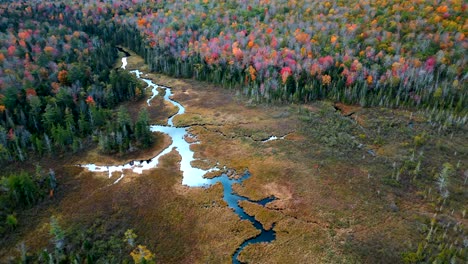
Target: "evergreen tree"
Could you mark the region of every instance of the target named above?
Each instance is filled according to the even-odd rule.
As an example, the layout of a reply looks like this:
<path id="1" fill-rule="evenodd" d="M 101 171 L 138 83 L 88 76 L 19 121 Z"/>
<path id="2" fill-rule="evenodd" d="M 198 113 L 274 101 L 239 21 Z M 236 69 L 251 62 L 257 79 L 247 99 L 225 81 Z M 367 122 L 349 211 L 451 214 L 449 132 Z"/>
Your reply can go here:
<path id="1" fill-rule="evenodd" d="M 45 128 L 49 131 L 61 120 L 61 116 L 58 108 L 56 104 L 48 103 L 42 116 L 42 121 L 43 123 Z"/>
<path id="2" fill-rule="evenodd" d="M 118 130 L 122 131 L 124 137 L 127 137 L 132 134 L 133 130 L 132 126 L 132 122 L 127 109 L 123 106 L 121 106 L 118 111 L 117 116 Z"/>
<path id="3" fill-rule="evenodd" d="M 138 119 L 135 125 L 135 136 L 140 145 L 144 147 L 144 148 L 148 147 L 152 144 L 153 140 L 152 133 L 150 130 L 148 113 L 146 109 L 142 109 L 139 113 Z"/>

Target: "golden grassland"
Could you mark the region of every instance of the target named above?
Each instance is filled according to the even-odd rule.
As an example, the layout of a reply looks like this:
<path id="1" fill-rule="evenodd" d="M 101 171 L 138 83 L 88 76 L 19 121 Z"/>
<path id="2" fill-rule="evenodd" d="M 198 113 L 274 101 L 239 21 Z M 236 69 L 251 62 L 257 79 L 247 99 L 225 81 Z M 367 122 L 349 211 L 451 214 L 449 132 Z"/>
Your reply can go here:
<path id="1" fill-rule="evenodd" d="M 406 125 L 412 117 L 417 134 L 427 130 L 423 121 L 404 110 L 364 109 L 340 105 L 338 109 L 349 118 L 353 129 L 348 132 L 368 148 L 342 151 L 339 146 L 328 146 L 315 137 L 317 122 L 309 119 L 315 115 L 337 115 L 330 102 L 319 102 L 306 105 L 267 105 L 248 102 L 234 95 L 234 91 L 224 90 L 198 81 L 177 79 L 154 73 L 143 75 L 159 84 L 171 87 L 176 100 L 186 107 L 186 114 L 174 118 L 175 125 L 191 127 L 190 131 L 201 143 L 192 145 L 196 157 L 205 161 L 196 161 L 197 166 L 208 167 L 218 162 L 219 166 L 234 169 L 238 175 L 248 169 L 253 175 L 241 185 L 233 186 L 236 192 L 253 200 L 258 200 L 272 195 L 279 198 L 263 207 L 244 200 L 241 204 L 248 214 L 252 215 L 268 229 L 273 228 L 277 233 L 273 243 L 248 245 L 239 257 L 242 262 L 253 263 L 342 263 L 346 262 L 385 263 L 401 263 L 401 252 L 416 248 L 422 235 L 417 228 L 433 215 L 435 205 L 420 197 L 418 186 L 397 188 L 384 184 L 383 179 L 388 178 L 392 167 L 383 161 L 410 152 L 414 136 L 388 130 L 382 139 L 374 132 L 392 119 Z M 226 205 L 222 198 L 222 186 L 218 184 L 209 188 L 190 188 L 181 185 L 182 178 L 178 163 L 180 157 L 175 150 L 162 158 L 159 167 L 135 176 L 129 172 L 121 183 L 111 185 L 117 176 L 108 179 L 74 166 L 77 162 L 126 162 L 132 157 L 142 160 L 157 153 L 170 143 L 167 137 L 158 135 L 155 146 L 148 151 L 120 157 L 101 157 L 93 145 L 78 155 L 66 155 L 58 159 L 44 158 L 39 163 L 56 169 L 60 185 L 56 197 L 22 213 L 18 230 L 0 243 L 0 256 L 11 254 L 18 243 L 23 240 L 31 251 L 38 250 L 49 245 L 49 217 L 54 215 L 66 226 L 78 225 L 91 226 L 100 218 L 99 226 L 109 235 L 116 230 L 134 229 L 142 242 L 155 253 L 157 261 L 161 263 L 229 263 L 237 247 L 245 240 L 256 235 L 258 231 L 247 221 L 241 221 Z M 447 144 L 462 154 L 467 152 L 462 142 L 467 136 L 458 135 L 451 139 L 446 135 L 438 138 L 430 137 L 426 151 L 431 162 L 455 161 L 461 158 L 448 155 L 453 149 L 441 151 L 432 147 L 437 144 Z M 176 111 L 156 97 L 149 111 L 152 122 L 162 123 Z M 132 53 L 128 60 L 128 69 L 147 70 L 141 58 Z M 125 103 L 133 118 L 147 101 Z M 466 220 L 458 209 L 451 217 L 466 224 Z M 261 141 L 273 135 L 280 136 L 288 135 L 284 139 L 266 142 Z M 453 202 L 454 208 L 462 208 L 462 200 Z M 29 161 L 23 166 L 33 168 L 34 163 Z M 377 153 L 376 157 L 369 154 L 369 149 Z M 12 164 L 11 169 L 24 165 Z M 462 156 L 465 165 L 468 158 Z"/>

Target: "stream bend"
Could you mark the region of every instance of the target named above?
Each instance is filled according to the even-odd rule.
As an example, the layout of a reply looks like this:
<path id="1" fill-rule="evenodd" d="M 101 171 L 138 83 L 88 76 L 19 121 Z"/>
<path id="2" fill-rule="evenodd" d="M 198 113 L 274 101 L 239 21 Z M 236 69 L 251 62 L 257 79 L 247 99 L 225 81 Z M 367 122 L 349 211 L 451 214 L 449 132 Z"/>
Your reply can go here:
<path id="1" fill-rule="evenodd" d="M 240 207 L 239 202 L 244 200 L 264 206 L 277 198 L 269 197 L 259 201 L 253 201 L 237 194 L 233 190 L 233 184 L 241 184 L 252 175 L 247 170 L 240 178 L 236 179 L 230 177 L 224 173 L 217 177 L 211 179 L 203 178 L 206 173 L 221 170 L 215 167 L 205 170 L 191 166 L 191 162 L 195 160 L 194 154 L 189 145 L 197 143 L 189 143 L 184 139 L 190 135 L 187 131 L 189 127 L 180 127 L 174 126 L 173 119 L 178 115 L 185 113 L 185 107 L 179 103 L 171 99 L 172 93 L 171 88 L 157 85 L 151 80 L 143 78 L 143 73 L 138 70 L 129 71 L 134 74 L 148 85 L 146 89 L 151 89 L 152 95 L 147 101 L 148 106 L 152 105 L 150 101 L 158 95 L 158 88 L 165 91 L 164 100 L 175 106 L 178 110 L 176 114 L 168 118 L 167 125 L 151 125 L 149 129 L 153 132 L 159 132 L 167 134 L 172 138 L 172 142 L 169 146 L 156 156 L 149 160 L 136 160 L 120 165 L 106 165 L 86 164 L 80 166 L 94 172 L 108 172 L 108 177 L 111 178 L 115 172 L 120 172 L 120 176 L 113 182 L 115 184 L 125 177 L 124 171 L 129 170 L 139 174 L 146 170 L 158 167 L 159 158 L 176 149 L 181 157 L 180 166 L 183 176 L 182 184 L 191 187 L 209 187 L 214 184 L 219 183 L 223 184 L 223 198 L 230 208 L 238 215 L 241 220 L 246 220 L 252 223 L 255 228 L 260 230 L 260 234 L 244 241 L 236 250 L 232 256 L 232 263 L 240 263 L 237 258 L 242 250 L 248 245 L 256 243 L 267 242 L 273 241 L 276 237 L 276 233 L 272 228 L 268 230 L 264 229 L 263 225 L 252 216 L 246 213 L 244 209 Z M 126 69 L 127 63 L 127 57 L 123 57 L 121 68 Z M 278 138 L 273 137 L 268 140 L 274 140 Z"/>

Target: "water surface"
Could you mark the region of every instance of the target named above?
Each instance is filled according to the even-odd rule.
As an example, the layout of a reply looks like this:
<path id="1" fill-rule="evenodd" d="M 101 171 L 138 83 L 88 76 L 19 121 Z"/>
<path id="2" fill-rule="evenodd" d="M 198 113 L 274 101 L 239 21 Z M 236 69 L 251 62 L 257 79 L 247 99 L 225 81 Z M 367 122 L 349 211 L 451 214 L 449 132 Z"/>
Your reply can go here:
<path id="1" fill-rule="evenodd" d="M 174 149 L 181 155 L 180 167 L 183 177 L 182 184 L 191 187 L 207 187 L 220 182 L 223 186 L 223 198 L 231 209 L 238 215 L 240 219 L 250 221 L 256 229 L 261 230 L 259 235 L 246 240 L 237 248 L 232 257 L 232 263 L 241 263 L 236 259 L 240 253 L 247 245 L 256 243 L 267 242 L 271 242 L 276 238 L 276 234 L 272 227 L 270 230 L 264 229 L 261 223 L 257 221 L 254 217 L 247 214 L 242 207 L 239 206 L 239 201 L 246 200 L 264 206 L 275 199 L 274 197 L 268 197 L 259 201 L 253 201 L 248 199 L 233 192 L 233 184 L 241 184 L 252 175 L 247 171 L 239 178 L 235 179 L 230 177 L 224 173 L 217 177 L 211 179 L 203 178 L 207 172 L 220 171 L 216 166 L 205 170 L 191 166 L 191 162 L 195 160 L 194 153 L 189 147 L 193 144 L 198 144 L 198 142 L 187 143 L 186 137 L 190 137 L 188 130 L 189 127 L 178 127 L 174 125 L 173 120 L 176 116 L 185 113 L 185 107 L 171 98 L 173 94 L 170 88 L 158 85 L 151 80 L 143 78 L 143 73 L 138 70 L 129 71 L 137 76 L 136 77 L 144 81 L 147 85 L 147 89 L 151 89 L 153 95 L 146 101 L 149 107 L 152 99 L 159 95 L 159 89 L 164 91 L 164 100 L 172 104 L 178 109 L 177 113 L 167 119 L 167 125 L 151 125 L 149 129 L 153 132 L 161 132 L 171 137 L 172 143 L 160 153 L 154 157 L 148 160 L 136 160 L 120 165 L 98 165 L 92 164 L 80 165 L 91 171 L 100 172 L 108 172 L 109 179 L 120 173 L 114 183 L 115 184 L 124 178 L 126 171 L 132 171 L 141 175 L 143 171 L 158 167 L 159 158 L 167 154 Z M 126 70 L 127 62 L 127 56 L 122 59 L 122 68 Z M 279 139 L 273 136 L 263 142 L 265 142 Z"/>

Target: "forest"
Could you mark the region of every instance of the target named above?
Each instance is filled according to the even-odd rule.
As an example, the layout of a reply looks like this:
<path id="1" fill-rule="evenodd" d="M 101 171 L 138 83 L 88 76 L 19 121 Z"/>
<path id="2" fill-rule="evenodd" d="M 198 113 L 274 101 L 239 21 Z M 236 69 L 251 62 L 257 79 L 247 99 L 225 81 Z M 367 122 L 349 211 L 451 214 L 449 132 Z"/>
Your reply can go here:
<path id="1" fill-rule="evenodd" d="M 166 142 L 164 136 L 150 129 L 160 115 L 176 116 L 160 101 L 159 108 L 141 107 L 149 96 L 147 85 L 140 77 L 120 66 L 121 57 L 127 56 L 133 71 L 140 68 L 167 82 L 181 102 L 192 103 L 177 90 L 177 80 L 189 80 L 198 87 L 205 83 L 215 86 L 214 93 L 227 94 L 230 100 L 239 100 L 247 104 L 246 113 L 252 107 L 289 107 L 288 114 L 281 114 L 278 118 L 297 116 L 298 130 L 283 132 L 283 139 L 299 130 L 306 143 L 272 150 L 289 152 L 301 146 L 326 146 L 318 153 L 333 164 L 345 161 L 346 155 L 360 157 L 359 151 L 382 154 L 377 149 L 393 140 L 405 142 L 379 165 L 377 160 L 361 171 L 371 171 L 381 165 L 382 183 L 393 198 L 413 194 L 422 200 L 420 208 L 430 207 L 426 214 L 446 216 L 450 207 L 454 223 L 432 216 L 424 220 L 424 239 L 398 251 L 398 261 L 410 263 L 462 263 L 467 260 L 466 211 L 467 152 L 468 84 L 467 54 L 468 44 L 468 4 L 460 0 L 434 1 L 366 0 L 308 1 L 268 0 L 245 1 L 174 0 L 43 1 L 0 1 L 0 165 L 6 168 L 0 172 L 0 235 L 5 238 L 0 245 L 18 240 L 25 227 L 20 227 L 37 208 L 54 208 L 66 195 L 60 192 L 60 184 L 72 190 L 73 175 L 82 175 L 70 168 L 69 157 L 78 157 L 81 163 L 85 154 L 96 151 L 97 155 L 127 160 L 130 155 L 152 151 Z M 0 252 L 0 261 L 55 263 L 133 262 L 137 263 L 216 262 L 201 258 L 202 248 L 183 259 L 171 255 L 158 259 L 157 245 L 169 239 L 158 236 L 156 242 L 142 235 L 137 247 L 135 228 L 142 223 L 116 220 L 115 235 L 109 237 L 111 227 L 93 235 L 94 223 L 76 223 L 51 216 L 48 220 L 50 241 L 28 252 L 24 247 L 18 253 Z M 224 110 L 216 105 L 209 111 L 196 104 L 185 116 L 175 118 L 177 127 L 201 126 L 208 131 Z M 270 126 L 246 128 L 241 124 L 228 134 L 220 127 L 215 132 L 235 138 Z M 202 140 L 197 159 L 211 157 Z M 330 102 L 342 115 L 329 114 L 324 102 Z M 179 211 L 179 198 L 173 198 L 168 210 Z M 321 165 L 309 165 L 307 169 L 318 175 Z M 373 115 L 371 108 L 397 116 Z M 224 162 L 240 171 L 242 162 Z M 294 160 L 302 165 L 310 164 L 304 156 Z M 257 141 L 273 136 L 263 130 Z M 441 147 L 449 141 L 460 143 L 455 146 Z M 202 122 L 191 116 L 200 111 Z M 361 256 L 356 263 L 373 261 Z M 338 260 L 322 259 L 313 262 L 324 263 Z M 435 237 L 437 229 L 443 229 L 443 235 Z M 194 128 L 201 138 L 206 135 Z M 141 56 L 139 63 L 130 60 Z M 249 163 L 243 169 L 256 166 Z M 289 182 L 285 176 L 279 182 Z M 363 113 L 360 120 L 355 112 Z"/>

